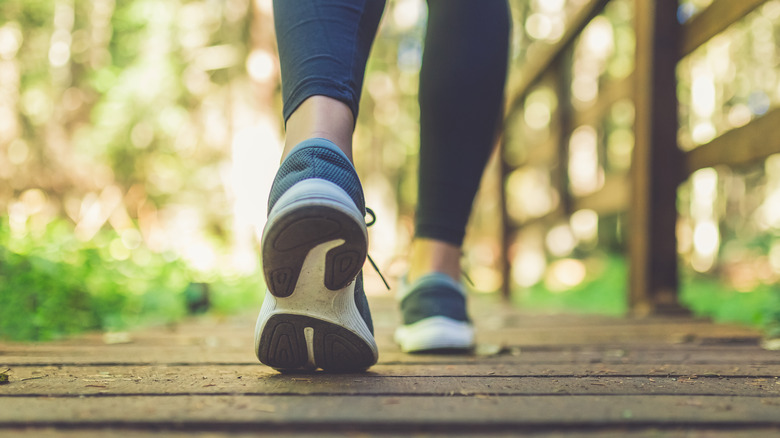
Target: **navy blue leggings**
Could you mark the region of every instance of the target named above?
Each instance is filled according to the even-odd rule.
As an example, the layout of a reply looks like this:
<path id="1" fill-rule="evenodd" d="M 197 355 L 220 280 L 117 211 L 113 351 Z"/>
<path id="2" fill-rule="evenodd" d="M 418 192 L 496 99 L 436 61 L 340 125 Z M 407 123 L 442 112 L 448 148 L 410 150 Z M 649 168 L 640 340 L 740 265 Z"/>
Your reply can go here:
<path id="1" fill-rule="evenodd" d="M 428 20 L 420 79 L 420 138 L 421 142 L 418 202 L 415 236 L 440 240 L 461 246 L 474 197 L 493 144 L 501 115 L 509 46 L 510 17 L 507 0 L 428 0 Z M 285 121 L 303 101 L 314 95 L 323 95 L 342 101 L 357 115 L 366 62 L 385 4 L 385 0 L 274 0 L 274 15 L 281 66 Z"/>

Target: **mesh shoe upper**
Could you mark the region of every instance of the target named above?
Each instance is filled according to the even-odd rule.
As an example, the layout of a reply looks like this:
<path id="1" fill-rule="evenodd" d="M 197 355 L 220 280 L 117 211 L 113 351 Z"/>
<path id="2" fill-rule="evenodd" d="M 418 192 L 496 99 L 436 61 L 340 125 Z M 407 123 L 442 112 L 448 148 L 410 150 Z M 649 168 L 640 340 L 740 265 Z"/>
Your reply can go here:
<path id="1" fill-rule="evenodd" d="M 316 138 L 304 141 L 297 145 L 283 162 L 275 177 L 269 197 L 268 206 L 269 212 L 284 193 L 295 184 L 303 180 L 311 178 L 320 178 L 331 182 L 342 188 L 353 200 L 361 213 L 365 215 L 365 202 L 362 187 L 353 165 L 344 153 L 333 143 L 325 139 Z"/>
<path id="2" fill-rule="evenodd" d="M 466 307 L 466 297 L 462 286 L 447 275 L 442 273 L 432 273 L 422 277 L 413 284 L 407 286 L 401 298 L 400 306 L 404 325 L 408 325 L 433 316 L 443 316 L 460 322 L 469 322 Z"/>

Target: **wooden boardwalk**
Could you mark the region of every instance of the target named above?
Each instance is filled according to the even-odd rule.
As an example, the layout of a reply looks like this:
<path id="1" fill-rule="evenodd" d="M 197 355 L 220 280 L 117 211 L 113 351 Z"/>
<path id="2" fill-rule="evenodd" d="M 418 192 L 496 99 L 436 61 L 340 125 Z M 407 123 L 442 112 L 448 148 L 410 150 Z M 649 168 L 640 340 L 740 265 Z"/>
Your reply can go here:
<path id="1" fill-rule="evenodd" d="M 528 315 L 486 299 L 474 300 L 472 313 L 478 321 L 480 345 L 475 355 L 426 356 L 401 354 L 392 343 L 392 331 L 398 317 L 390 298 L 373 299 L 381 361 L 367 373 L 354 375 L 300 374 L 283 375 L 259 364 L 252 354 L 253 314 L 220 321 L 209 318 L 194 319 L 173 327 L 142 330 L 119 336 L 89 335 L 70 340 L 32 345 L 0 343 L 0 371 L 8 367 L 9 383 L 0 385 L 0 436 L 176 436 L 217 437 L 233 435 L 301 436 L 511 436 L 515 435 L 611 437 L 626 436 L 780 436 L 780 353 L 760 349 L 760 334 L 747 329 L 685 318 L 617 319 L 604 317 Z"/>

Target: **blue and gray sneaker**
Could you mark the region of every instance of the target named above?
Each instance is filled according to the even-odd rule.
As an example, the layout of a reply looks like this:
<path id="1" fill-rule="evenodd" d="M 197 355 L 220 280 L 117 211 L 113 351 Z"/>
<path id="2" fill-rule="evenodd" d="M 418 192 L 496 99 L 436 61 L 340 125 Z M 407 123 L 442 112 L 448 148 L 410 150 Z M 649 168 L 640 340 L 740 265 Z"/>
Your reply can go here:
<path id="1" fill-rule="evenodd" d="M 352 164 L 340 149 L 326 139 L 311 139 L 298 144 L 283 162 L 275 178 L 270 195 L 268 220 L 263 232 L 261 248 L 267 290 L 256 325 L 255 336 L 256 355 L 261 362 L 278 370 L 317 369 L 336 372 L 362 371 L 376 363 L 378 355 L 369 308 L 363 289 L 361 268 L 367 255 L 367 239 L 364 198 L 360 182 Z"/>
<path id="2" fill-rule="evenodd" d="M 474 330 L 466 312 L 466 293 L 462 285 L 443 273 L 435 272 L 421 277 L 412 285 L 403 284 L 399 297 L 403 323 L 395 332 L 395 340 L 404 352 L 420 352 L 442 350 L 468 350 L 474 346 Z"/>

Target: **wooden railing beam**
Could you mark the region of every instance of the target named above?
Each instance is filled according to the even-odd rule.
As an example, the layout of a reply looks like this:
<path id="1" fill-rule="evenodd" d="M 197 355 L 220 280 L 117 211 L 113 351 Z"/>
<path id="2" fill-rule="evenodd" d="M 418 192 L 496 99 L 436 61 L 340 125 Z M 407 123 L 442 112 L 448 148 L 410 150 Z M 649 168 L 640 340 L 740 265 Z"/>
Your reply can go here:
<path id="1" fill-rule="evenodd" d="M 716 35 L 766 2 L 768 0 L 716 0 L 698 15 L 692 18 L 689 23 L 684 25 L 681 32 L 681 41 L 679 55 L 680 59 L 687 55 Z"/>
<path id="2" fill-rule="evenodd" d="M 773 154 L 780 153 L 780 136 L 777 132 L 780 125 L 780 108 L 776 108 L 746 125 L 726 132 L 713 140 L 686 153 L 686 170 L 689 175 L 699 169 L 719 165 L 726 165 L 734 167 L 749 165 Z"/>

